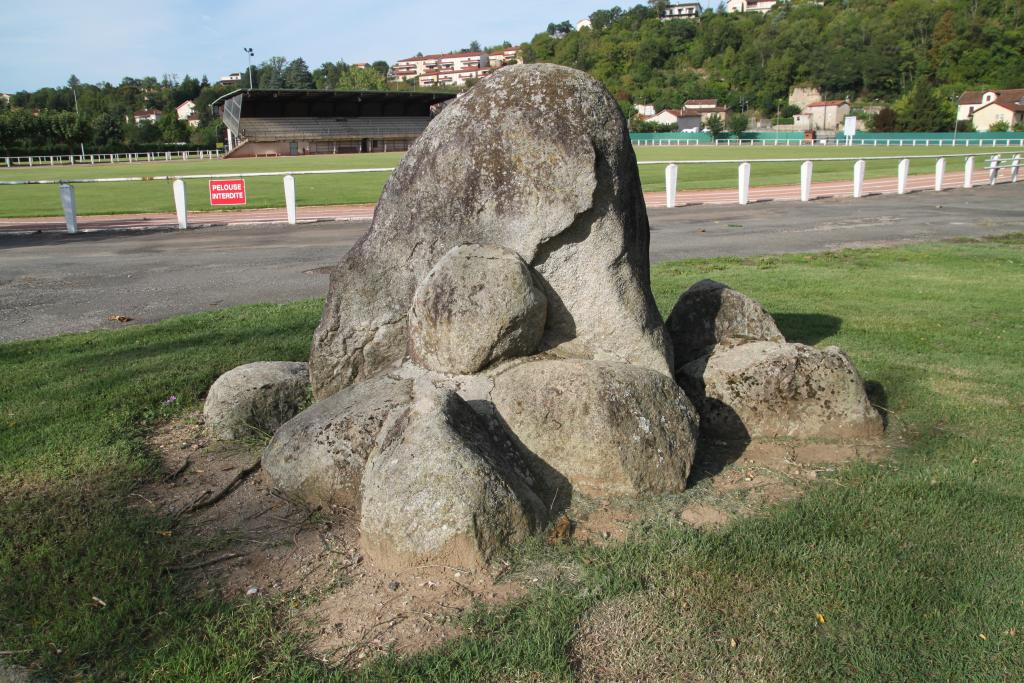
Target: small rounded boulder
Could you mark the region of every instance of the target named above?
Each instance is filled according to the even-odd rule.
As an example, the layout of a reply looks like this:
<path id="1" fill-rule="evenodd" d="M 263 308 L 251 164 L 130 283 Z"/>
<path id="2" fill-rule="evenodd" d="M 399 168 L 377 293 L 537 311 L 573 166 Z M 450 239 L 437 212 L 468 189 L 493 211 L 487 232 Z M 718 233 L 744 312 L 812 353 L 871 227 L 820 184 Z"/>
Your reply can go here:
<path id="1" fill-rule="evenodd" d="M 543 336 L 547 311 L 547 298 L 536 282 L 528 266 L 515 252 L 499 246 L 470 244 L 456 247 L 445 254 L 416 288 L 409 314 L 409 355 L 416 364 L 431 370 L 452 374 L 469 374 L 477 372 L 500 360 L 533 354 Z"/>
<path id="2" fill-rule="evenodd" d="M 255 433 L 271 434 L 300 411 L 307 403 L 310 387 L 308 363 L 279 361 L 275 362 L 258 362 L 239 366 L 221 375 L 211 387 L 204 405 L 204 417 L 208 433 L 214 438 L 224 440 L 236 439 Z"/>

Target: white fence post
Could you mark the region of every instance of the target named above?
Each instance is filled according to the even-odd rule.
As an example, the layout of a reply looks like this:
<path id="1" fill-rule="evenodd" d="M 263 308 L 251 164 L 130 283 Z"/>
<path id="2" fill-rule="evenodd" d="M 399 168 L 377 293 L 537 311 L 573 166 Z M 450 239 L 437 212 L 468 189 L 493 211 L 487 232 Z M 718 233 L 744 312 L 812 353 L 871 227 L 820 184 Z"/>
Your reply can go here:
<path id="1" fill-rule="evenodd" d="M 74 188 L 71 184 L 61 183 L 59 186 L 59 192 L 68 234 L 73 234 L 77 233 L 76 201 Z"/>
<path id="2" fill-rule="evenodd" d="M 293 175 L 285 175 L 283 181 L 286 206 L 287 219 L 288 225 L 296 225 L 296 219 L 295 183 Z"/>
<path id="3" fill-rule="evenodd" d="M 861 198 L 863 195 L 863 186 L 865 174 L 866 162 L 865 160 L 857 160 L 854 165 L 853 194 L 853 198 Z"/>
<path id="4" fill-rule="evenodd" d="M 666 195 L 665 204 L 666 208 L 672 208 L 676 207 L 677 190 L 678 172 L 678 168 L 676 164 L 667 164 L 665 171 L 665 187 Z"/>
<path id="5" fill-rule="evenodd" d="M 965 167 L 963 184 L 963 188 L 968 189 L 973 187 L 974 157 L 967 157 L 965 163 Z"/>
<path id="6" fill-rule="evenodd" d="M 749 194 L 751 165 L 749 162 L 741 162 L 738 168 L 738 203 L 741 205 L 747 205 L 749 201 Z"/>
<path id="7" fill-rule="evenodd" d="M 946 162 L 945 158 L 940 158 L 936 161 L 935 168 L 935 192 L 941 192 L 943 188 L 945 170 L 946 166 Z"/>
<path id="8" fill-rule="evenodd" d="M 810 200 L 812 176 L 813 170 L 813 162 L 808 160 L 803 162 L 801 165 L 801 201 L 806 202 Z"/>
<path id="9" fill-rule="evenodd" d="M 909 159 L 903 159 L 899 162 L 898 169 L 898 180 L 897 193 L 901 195 L 906 193 L 906 187 L 909 170 Z"/>
<path id="10" fill-rule="evenodd" d="M 1000 155 L 995 155 L 990 158 L 989 185 L 995 185 L 997 181 L 999 171 L 999 167 L 1001 159 Z"/>
<path id="11" fill-rule="evenodd" d="M 1021 159 L 1021 154 L 1014 154 L 1011 169 L 1011 182 L 1015 183 L 1018 182 L 1018 178 Z"/>
<path id="12" fill-rule="evenodd" d="M 187 229 L 187 208 L 185 182 L 180 178 L 174 180 L 172 185 L 178 228 L 181 229 Z"/>

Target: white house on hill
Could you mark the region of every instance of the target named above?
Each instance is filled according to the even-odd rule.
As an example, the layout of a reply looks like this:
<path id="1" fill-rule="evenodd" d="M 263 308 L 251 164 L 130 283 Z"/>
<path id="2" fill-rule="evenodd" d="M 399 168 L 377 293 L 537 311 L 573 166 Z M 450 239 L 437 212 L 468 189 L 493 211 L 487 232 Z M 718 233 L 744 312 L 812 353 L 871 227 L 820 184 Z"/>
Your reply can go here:
<path id="1" fill-rule="evenodd" d="M 777 4 L 777 0 L 728 0 L 726 7 L 728 12 L 756 12 L 765 13 L 772 9 Z"/>
<path id="2" fill-rule="evenodd" d="M 176 106 L 176 112 L 178 120 L 187 120 L 194 114 L 196 106 L 194 100 L 186 100 Z"/>
<path id="3" fill-rule="evenodd" d="M 143 109 L 133 113 L 134 122 L 137 124 L 147 121 L 154 123 L 159 120 L 163 113 L 160 109 Z"/>
<path id="4" fill-rule="evenodd" d="M 843 124 L 845 117 L 849 115 L 851 108 L 850 104 L 844 100 L 832 100 L 812 103 L 805 108 L 801 115 L 794 117 L 794 125 L 803 129 L 826 130 L 838 130 Z"/>
<path id="5" fill-rule="evenodd" d="M 660 15 L 660 19 L 664 21 L 678 19 L 695 19 L 699 18 L 702 10 L 700 3 L 696 2 L 689 2 L 687 3 L 681 3 L 669 4 L 665 6 Z"/>

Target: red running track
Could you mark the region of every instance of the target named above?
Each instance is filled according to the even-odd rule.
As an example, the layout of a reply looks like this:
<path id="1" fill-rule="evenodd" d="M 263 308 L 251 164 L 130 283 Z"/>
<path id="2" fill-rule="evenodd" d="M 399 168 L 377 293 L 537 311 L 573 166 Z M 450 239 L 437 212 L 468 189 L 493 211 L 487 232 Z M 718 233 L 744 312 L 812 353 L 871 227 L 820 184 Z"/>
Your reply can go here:
<path id="1" fill-rule="evenodd" d="M 189 225 L 195 227 L 218 225 L 243 225 L 287 222 L 284 207 L 276 208 L 189 212 Z M 176 216 L 172 213 L 78 216 L 79 231 L 159 228 L 176 226 Z M 301 222 L 360 220 L 369 220 L 373 216 L 374 204 L 297 207 L 297 220 Z M 0 232 L 48 231 L 62 231 L 66 229 L 62 216 L 37 218 L 12 218 L 0 219 Z M 680 191 L 677 195 L 677 206 L 699 204 L 729 204 L 737 202 L 737 189 L 718 189 L 712 190 Z M 770 201 L 799 201 L 801 188 L 797 185 L 750 187 L 749 202 Z M 853 181 L 812 182 L 811 199 L 852 197 Z M 863 194 L 891 194 L 897 191 L 897 178 L 864 179 Z M 907 181 L 907 191 L 934 190 L 934 174 L 910 176 Z M 948 172 L 945 176 L 944 189 L 954 190 L 963 186 L 964 172 Z M 644 199 L 649 207 L 665 207 L 665 192 L 647 192 Z M 988 183 L 987 171 L 976 170 L 973 177 L 975 184 Z M 1009 173 L 1003 173 L 998 183 L 1009 182 Z"/>

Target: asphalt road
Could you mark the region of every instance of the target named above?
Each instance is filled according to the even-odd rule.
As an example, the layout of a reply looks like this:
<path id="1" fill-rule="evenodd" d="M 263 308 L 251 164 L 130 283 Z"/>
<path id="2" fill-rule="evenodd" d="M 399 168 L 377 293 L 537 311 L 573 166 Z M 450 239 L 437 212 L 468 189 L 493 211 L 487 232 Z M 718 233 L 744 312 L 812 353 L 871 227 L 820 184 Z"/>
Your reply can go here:
<path id="1" fill-rule="evenodd" d="M 122 326 L 107 319 L 112 315 L 125 315 L 137 322 L 149 322 L 180 314 L 256 302 L 283 302 L 325 295 L 329 270 L 368 228 L 366 220 L 298 225 L 223 226 L 189 231 L 130 231 L 77 234 L 0 235 L 0 341 L 36 338 L 63 333 Z M 674 209 L 650 208 L 652 261 L 727 255 L 744 256 L 892 244 L 965 236 L 980 236 L 1024 230 L 1024 183 L 944 192 L 918 192 L 905 196 L 883 195 L 860 199 L 823 199 L 804 204 L 780 201 L 760 202 L 748 206 L 692 205 Z"/>

